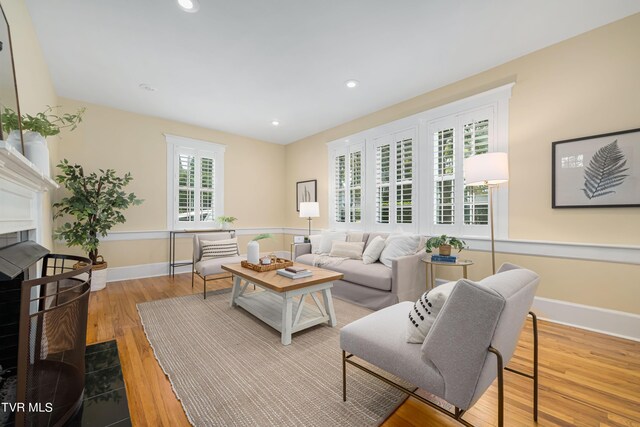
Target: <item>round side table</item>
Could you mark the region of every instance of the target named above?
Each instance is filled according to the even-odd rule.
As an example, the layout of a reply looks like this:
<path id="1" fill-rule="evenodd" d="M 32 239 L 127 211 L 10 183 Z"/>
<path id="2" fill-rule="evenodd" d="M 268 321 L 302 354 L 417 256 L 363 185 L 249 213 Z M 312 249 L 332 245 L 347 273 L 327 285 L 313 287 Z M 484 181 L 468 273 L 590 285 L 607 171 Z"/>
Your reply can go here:
<path id="1" fill-rule="evenodd" d="M 450 262 L 432 261 L 430 257 L 421 260 L 425 263 L 426 268 L 427 284 L 427 290 L 433 289 L 435 286 L 435 266 L 462 267 L 463 271 L 463 278 L 467 279 L 467 267 L 474 264 L 472 260 L 459 259 L 455 262 Z"/>

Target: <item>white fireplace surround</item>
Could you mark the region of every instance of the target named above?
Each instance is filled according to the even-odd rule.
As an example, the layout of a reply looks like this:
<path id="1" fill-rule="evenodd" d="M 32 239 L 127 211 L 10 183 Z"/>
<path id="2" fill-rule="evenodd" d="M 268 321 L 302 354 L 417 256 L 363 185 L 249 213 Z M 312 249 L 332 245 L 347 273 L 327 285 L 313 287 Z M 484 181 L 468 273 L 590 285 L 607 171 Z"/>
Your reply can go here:
<path id="1" fill-rule="evenodd" d="M 35 230 L 36 243 L 42 243 L 41 233 L 43 222 L 42 193 L 59 187 L 52 179 L 46 176 L 32 163 L 28 160 L 17 150 L 0 140 L 0 234 L 14 233 L 20 231 Z"/>

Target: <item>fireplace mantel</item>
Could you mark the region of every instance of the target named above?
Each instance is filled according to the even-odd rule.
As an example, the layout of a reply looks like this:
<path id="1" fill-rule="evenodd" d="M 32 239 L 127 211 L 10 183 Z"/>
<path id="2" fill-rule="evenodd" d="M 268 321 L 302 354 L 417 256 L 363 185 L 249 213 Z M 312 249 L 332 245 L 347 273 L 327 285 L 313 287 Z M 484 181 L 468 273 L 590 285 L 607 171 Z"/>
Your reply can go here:
<path id="1" fill-rule="evenodd" d="M 9 233 L 18 231 L 38 229 L 42 214 L 41 209 L 40 193 L 54 189 L 59 188 L 58 184 L 41 172 L 37 167 L 11 146 L 7 145 L 5 141 L 0 141 L 0 234 Z"/>
<path id="2" fill-rule="evenodd" d="M 6 180 L 32 191 L 41 192 L 59 188 L 58 184 L 50 178 L 46 176 L 32 163 L 27 159 L 17 150 L 3 141 L 0 141 L 0 180 Z"/>

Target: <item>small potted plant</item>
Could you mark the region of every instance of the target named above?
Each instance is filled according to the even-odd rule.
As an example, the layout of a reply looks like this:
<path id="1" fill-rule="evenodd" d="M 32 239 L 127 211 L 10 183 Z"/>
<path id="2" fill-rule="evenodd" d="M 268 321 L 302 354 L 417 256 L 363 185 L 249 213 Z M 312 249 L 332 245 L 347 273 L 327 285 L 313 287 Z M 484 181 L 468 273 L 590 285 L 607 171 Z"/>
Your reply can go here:
<path id="1" fill-rule="evenodd" d="M 221 229 L 225 230 L 229 229 L 229 226 L 235 222 L 238 219 L 232 216 L 220 216 L 216 218 L 217 221 L 220 225 Z"/>
<path id="2" fill-rule="evenodd" d="M 439 255 L 446 256 L 451 256 L 451 249 L 454 248 L 458 250 L 458 252 L 465 248 L 466 242 L 463 240 L 445 235 L 433 237 L 427 240 L 425 247 L 426 253 L 431 253 L 433 249 L 438 248 Z"/>
<path id="3" fill-rule="evenodd" d="M 56 107 L 47 106 L 45 110 L 34 115 L 24 114 L 20 117 L 23 132 L 24 156 L 36 165 L 47 177 L 50 173 L 49 168 L 49 153 L 45 138 L 51 136 L 58 135 L 62 129 L 75 130 L 82 119 L 85 109 L 80 107 L 74 115 L 69 113 L 58 115 L 54 113 Z M 4 108 L 1 115 L 1 119 L 3 131 L 10 135 L 7 139 L 9 144 L 21 152 L 20 141 L 20 135 L 19 131 L 20 127 L 17 113 L 9 108 Z"/>
<path id="4" fill-rule="evenodd" d="M 106 286 L 107 264 L 98 252 L 100 236 L 106 236 L 110 229 L 116 224 L 125 222 L 125 218 L 122 212 L 132 205 L 138 205 L 143 202 L 133 193 L 126 194 L 122 189 L 129 184 L 132 179 L 131 174 L 127 173 L 122 177 L 118 177 L 113 169 L 100 170 L 100 175 L 94 172 L 86 175 L 81 165 L 71 164 L 65 159 L 56 166 L 61 170 L 61 174 L 56 177 L 56 181 L 64 186 L 71 193 L 60 201 L 53 204 L 55 218 L 67 215 L 74 217 L 74 221 L 65 223 L 54 231 L 54 236 L 65 241 L 68 246 L 79 246 L 86 251 L 93 264 L 91 290 L 93 291 L 102 289 Z"/>

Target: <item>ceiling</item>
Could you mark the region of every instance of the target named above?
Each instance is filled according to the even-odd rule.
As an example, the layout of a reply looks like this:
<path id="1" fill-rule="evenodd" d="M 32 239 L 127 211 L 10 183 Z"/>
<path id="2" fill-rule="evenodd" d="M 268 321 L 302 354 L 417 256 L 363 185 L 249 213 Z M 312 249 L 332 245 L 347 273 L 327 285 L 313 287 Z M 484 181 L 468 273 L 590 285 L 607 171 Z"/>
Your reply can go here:
<path id="1" fill-rule="evenodd" d="M 165 118 L 281 144 L 287 144 L 482 71 L 544 47 L 640 11 L 640 2 L 636 0 L 289 0 L 202 0 L 198 13 L 184 13 L 173 0 L 26 0 L 58 95 L 74 99 Z M 347 89 L 344 82 L 355 78 L 361 84 L 354 89 Z M 141 90 L 142 83 L 152 86 L 156 91 Z M 276 127 L 270 123 L 275 119 L 281 123 Z"/>

